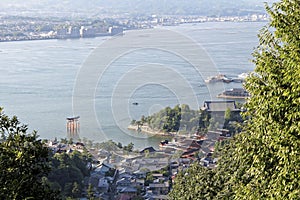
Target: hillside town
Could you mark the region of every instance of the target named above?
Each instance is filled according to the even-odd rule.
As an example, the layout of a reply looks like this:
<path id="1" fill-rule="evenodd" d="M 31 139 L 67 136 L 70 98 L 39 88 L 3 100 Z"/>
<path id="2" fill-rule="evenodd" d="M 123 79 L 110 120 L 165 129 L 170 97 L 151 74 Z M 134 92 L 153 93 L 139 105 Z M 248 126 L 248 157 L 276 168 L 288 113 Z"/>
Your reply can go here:
<path id="1" fill-rule="evenodd" d="M 186 170 L 192 163 L 197 162 L 206 167 L 214 168 L 218 160 L 217 154 L 215 151 L 216 146 L 226 140 L 231 138 L 235 133 L 229 130 L 216 127 L 209 130 L 206 134 L 178 135 L 174 136 L 171 141 L 163 140 L 159 145 L 159 150 L 152 147 L 147 147 L 141 150 L 135 150 L 132 143 L 125 146 L 118 142 L 118 144 L 111 140 L 103 143 L 94 143 L 85 139 L 80 139 L 77 137 L 76 141 L 71 138 L 58 141 L 57 139 L 48 141 L 46 144 L 51 149 L 54 154 L 69 154 L 75 151 L 83 152 L 86 151 L 91 155 L 92 159 L 87 166 L 91 171 L 90 176 L 85 178 L 85 189 L 82 193 L 83 197 L 87 195 L 87 188 L 92 187 L 94 197 L 105 199 L 117 199 L 121 200 L 140 199 L 145 199 L 150 200 L 157 199 L 168 199 L 168 194 L 172 187 L 173 181 L 177 174 Z M 230 109 L 233 113 L 242 111 L 236 107 L 235 101 L 206 101 L 201 109 L 210 113 L 216 116 L 223 116 Z M 76 117 L 76 124 L 78 124 L 78 117 Z M 68 118 L 68 120 L 73 120 L 73 118 Z"/>

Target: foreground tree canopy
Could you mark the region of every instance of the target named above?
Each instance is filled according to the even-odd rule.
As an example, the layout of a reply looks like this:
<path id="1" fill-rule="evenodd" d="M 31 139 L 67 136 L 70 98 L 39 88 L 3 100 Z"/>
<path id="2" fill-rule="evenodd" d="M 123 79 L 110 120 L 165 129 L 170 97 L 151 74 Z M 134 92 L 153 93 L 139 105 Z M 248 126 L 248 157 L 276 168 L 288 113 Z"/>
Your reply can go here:
<path id="1" fill-rule="evenodd" d="M 51 190 L 48 184 L 42 178 L 46 176 L 50 169 L 49 164 L 49 153 L 48 148 L 44 147 L 41 141 L 37 139 L 38 137 L 34 131 L 32 134 L 26 134 L 27 126 L 21 125 L 16 117 L 10 118 L 3 113 L 0 107 L 0 132 L 1 136 L 0 141 L 0 199 L 54 199 L 59 199 L 57 193 Z"/>
<path id="2" fill-rule="evenodd" d="M 217 169 L 203 169 L 199 170 L 197 164 L 182 174 L 178 176 L 171 194 L 172 199 L 299 199 L 300 195 L 300 111 L 300 18 L 300 5 L 298 0 L 283 0 L 267 8 L 270 18 L 269 24 L 263 28 L 259 36 L 260 42 L 254 54 L 255 72 L 247 80 L 245 86 L 252 98 L 246 103 L 248 119 L 243 132 L 230 141 L 228 145 L 223 147 Z"/>

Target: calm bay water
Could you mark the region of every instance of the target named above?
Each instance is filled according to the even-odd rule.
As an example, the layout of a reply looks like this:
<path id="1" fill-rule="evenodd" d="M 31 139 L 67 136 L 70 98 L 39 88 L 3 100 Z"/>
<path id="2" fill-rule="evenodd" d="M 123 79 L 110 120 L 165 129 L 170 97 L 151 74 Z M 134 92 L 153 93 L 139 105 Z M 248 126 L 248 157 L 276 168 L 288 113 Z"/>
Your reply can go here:
<path id="1" fill-rule="evenodd" d="M 73 113 L 72 102 L 73 90 L 79 71 L 92 52 L 109 38 L 102 38 L 95 38 L 72 40 L 53 40 L 0 43 L 0 106 L 5 107 L 5 113 L 9 115 L 17 115 L 23 123 L 29 124 L 30 130 L 35 129 L 42 138 L 66 138 L 65 118 L 76 114 L 81 115 L 81 113 Z M 149 146 L 157 146 L 161 137 L 149 137 L 145 134 L 143 139 L 135 133 L 124 130 L 131 119 L 138 119 L 142 115 L 148 115 L 166 106 L 173 106 L 179 103 L 188 103 L 189 93 L 181 93 L 187 100 L 179 101 L 176 92 L 170 90 L 166 85 L 172 85 L 180 87 L 179 82 L 174 80 L 171 73 L 163 73 L 159 70 L 151 72 L 151 76 L 161 77 L 163 81 L 158 84 L 149 82 L 143 85 L 138 85 L 128 96 L 128 90 L 114 94 L 118 87 L 127 84 L 142 83 L 148 74 L 140 75 L 149 63 L 161 66 L 165 66 L 178 72 L 183 79 L 188 81 L 191 87 L 195 92 L 196 97 L 199 102 L 212 99 L 225 88 L 239 87 L 242 85 L 234 83 L 226 85 L 222 84 L 213 84 L 210 89 L 204 83 L 205 77 L 199 76 L 187 62 L 166 52 L 149 49 L 144 49 L 124 55 L 114 61 L 103 74 L 96 87 L 94 100 L 95 114 L 81 120 L 81 138 L 85 137 L 99 142 L 110 139 L 127 144 L 132 141 L 137 148 Z M 173 27 L 167 27 L 171 30 L 178 32 L 190 38 L 204 49 L 219 73 L 234 77 L 244 72 L 252 71 L 254 67 L 250 61 L 253 48 L 258 44 L 257 33 L 264 23 L 231 23 L 205 23 L 193 25 L 192 24 Z M 127 117 L 116 118 L 112 112 L 113 106 L 112 101 L 126 98 L 128 109 Z M 101 126 L 96 126 L 88 121 L 96 117 Z M 135 80 L 132 82 L 124 82 L 127 76 L 128 80 Z M 138 106 L 131 105 L 134 102 L 139 102 Z M 115 49 L 107 49 L 108 53 Z"/>

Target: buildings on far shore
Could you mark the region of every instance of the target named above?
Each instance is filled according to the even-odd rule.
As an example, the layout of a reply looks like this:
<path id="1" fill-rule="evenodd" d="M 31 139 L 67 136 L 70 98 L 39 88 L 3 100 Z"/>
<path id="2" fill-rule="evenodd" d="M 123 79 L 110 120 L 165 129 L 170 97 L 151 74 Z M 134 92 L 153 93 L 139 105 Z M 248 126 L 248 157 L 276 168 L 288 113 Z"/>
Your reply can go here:
<path id="1" fill-rule="evenodd" d="M 70 26 L 67 28 L 63 27 L 63 28 L 58 29 L 56 33 L 56 38 L 59 39 L 66 39 L 83 38 L 87 38 L 103 36 L 108 36 L 123 35 L 123 27 L 101 27 L 103 28 L 87 27 L 81 26 L 80 28 L 75 26 Z"/>

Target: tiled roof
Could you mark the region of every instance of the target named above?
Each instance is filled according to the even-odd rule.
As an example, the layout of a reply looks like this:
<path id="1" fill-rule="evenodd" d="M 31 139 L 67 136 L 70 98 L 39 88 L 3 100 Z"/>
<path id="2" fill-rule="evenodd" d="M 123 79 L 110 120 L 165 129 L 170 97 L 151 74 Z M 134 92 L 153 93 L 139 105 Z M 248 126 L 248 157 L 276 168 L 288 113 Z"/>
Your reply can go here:
<path id="1" fill-rule="evenodd" d="M 231 110 L 236 110 L 236 108 L 235 101 L 205 101 L 204 103 L 204 107 L 202 107 L 208 111 L 215 112 L 213 111 L 221 112 L 219 111 L 224 111 L 224 112 L 229 108 Z"/>

